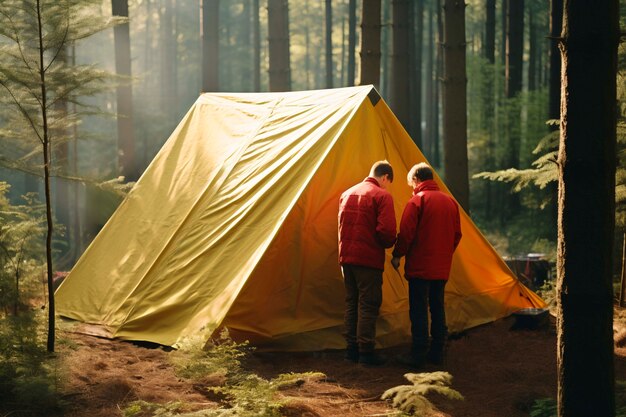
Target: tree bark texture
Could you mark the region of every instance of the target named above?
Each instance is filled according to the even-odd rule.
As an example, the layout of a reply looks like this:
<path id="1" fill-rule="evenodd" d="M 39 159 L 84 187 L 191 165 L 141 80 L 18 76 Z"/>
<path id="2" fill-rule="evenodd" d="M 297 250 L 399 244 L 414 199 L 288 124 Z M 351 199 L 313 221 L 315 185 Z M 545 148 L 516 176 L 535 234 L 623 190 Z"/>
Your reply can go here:
<path id="1" fill-rule="evenodd" d="M 433 154 L 433 111 L 432 98 L 434 94 L 434 85 L 435 81 L 433 72 L 434 68 L 435 39 L 434 34 L 434 26 L 433 22 L 434 16 L 434 2 L 430 2 L 428 6 L 427 24 L 427 28 L 426 32 L 427 36 L 426 61 L 425 94 L 424 119 L 426 122 L 426 128 L 423 137 L 422 150 L 425 154 L 427 159 L 432 162 Z"/>
<path id="2" fill-rule="evenodd" d="M 409 1 L 410 9 L 411 25 L 410 38 L 415 40 L 410 50 L 410 83 L 412 87 L 410 90 L 409 104 L 410 114 L 409 116 L 411 136 L 418 147 L 422 150 L 423 144 L 422 126 L 423 114 L 422 106 L 423 88 L 423 44 L 424 10 L 424 0 L 419 0 L 414 3 Z"/>
<path id="3" fill-rule="evenodd" d="M 409 117 L 409 30 L 409 2 L 406 0 L 392 0 L 392 7 L 393 31 L 393 47 L 392 76 L 391 80 L 392 88 L 391 101 L 392 105 L 392 109 L 406 130 L 409 131 L 410 122 Z"/>
<path id="4" fill-rule="evenodd" d="M 54 352 L 55 348 L 55 302 L 53 286 L 52 243 L 52 238 L 54 230 L 50 184 L 50 156 L 51 144 L 49 135 L 48 116 L 48 99 L 46 75 L 46 69 L 44 59 L 44 50 L 45 52 L 41 5 L 40 0 L 36 0 L 36 5 L 38 40 L 38 50 L 39 52 L 37 73 L 39 77 L 41 91 L 40 101 L 40 105 L 42 121 L 42 135 L 41 140 L 43 157 L 44 179 L 44 187 L 46 214 L 46 261 L 48 304 L 48 319 L 47 352 Z"/>
<path id="5" fill-rule="evenodd" d="M 333 47 L 332 42 L 332 4 L 331 0 L 325 0 L 325 49 L 326 77 L 326 88 L 333 88 L 333 66 L 332 51 Z"/>
<path id="6" fill-rule="evenodd" d="M 127 181 L 134 181 L 138 179 L 138 170 L 135 159 L 135 142 L 133 124 L 132 85 L 129 81 L 122 85 L 118 85 L 116 90 L 117 102 L 117 122 L 118 144 L 118 168 L 120 175 L 124 176 Z M 128 77 L 132 76 L 131 67 L 130 38 L 129 23 L 125 23 L 114 27 L 116 73 L 121 76 Z M 113 16 L 119 16 L 128 18 L 128 0 L 112 0 L 112 12 Z"/>
<path id="7" fill-rule="evenodd" d="M 506 80 L 505 93 L 507 98 L 515 97 L 522 89 L 522 75 L 524 38 L 523 34 L 524 26 L 524 0 L 508 0 L 508 13 L 506 53 L 507 55 L 505 70 L 505 76 Z"/>
<path id="8" fill-rule="evenodd" d="M 557 321 L 558 417 L 615 416 L 614 392 L 612 259 L 614 232 L 616 147 L 616 87 L 617 49 L 619 38 L 619 5 L 617 0 L 598 2 L 579 0 L 565 0 L 561 44 L 562 82 L 559 157 L 559 210 L 557 264 Z"/>
<path id="9" fill-rule="evenodd" d="M 508 5 L 510 0 L 501 0 L 501 45 L 501 53 L 500 57 L 502 66 L 502 68 L 506 68 L 506 57 L 507 53 L 506 51 L 508 27 L 507 23 L 508 17 L 507 19 L 508 13 Z"/>
<path id="10" fill-rule="evenodd" d="M 435 50 L 435 61 L 434 90 L 432 107 L 433 111 L 433 157 L 432 164 L 439 169 L 441 165 L 440 129 L 440 116 L 442 89 L 443 67 L 443 41 L 444 37 L 443 18 L 443 10 L 441 0 L 435 0 L 437 28 L 437 42 Z"/>
<path id="11" fill-rule="evenodd" d="M 356 0 L 349 0 L 348 7 L 348 53 L 347 76 L 347 86 L 355 86 L 355 71 L 356 67 L 355 60 L 356 34 Z"/>
<path id="12" fill-rule="evenodd" d="M 254 53 L 253 58 L 254 72 L 253 70 L 254 78 L 253 87 L 255 91 L 259 92 L 261 88 L 261 40 L 260 29 L 259 0 L 253 0 L 253 21 L 254 43 Z"/>
<path id="13" fill-rule="evenodd" d="M 381 39 L 381 0 L 363 0 L 362 9 L 361 38 L 361 49 L 360 53 L 361 61 L 361 68 L 359 85 L 373 84 L 377 88 L 379 88 L 380 80 Z"/>
<path id="14" fill-rule="evenodd" d="M 529 19 L 528 25 L 529 37 L 528 66 L 528 91 L 537 90 L 539 77 L 537 73 L 538 66 L 537 65 L 537 51 L 538 47 L 537 36 L 537 31 L 534 14 L 532 8 L 530 7 L 528 15 Z M 527 5 L 532 6 L 532 4 Z"/>
<path id="15" fill-rule="evenodd" d="M 65 256 L 73 246 L 70 243 L 70 231 L 73 227 L 71 223 L 70 208 L 70 184 L 68 180 L 62 177 L 69 175 L 69 152 L 68 133 L 63 129 L 54 129 L 51 133 L 56 139 L 54 149 L 53 167 L 62 175 L 57 175 L 55 179 L 55 198 L 54 217 L 58 223 L 63 224 L 66 229 L 65 235 L 60 238 L 68 245 L 60 250 Z M 68 104 L 67 100 L 58 100 L 54 106 L 57 119 L 63 119 L 67 116 L 68 110 Z M 67 48 L 63 47 L 59 52 L 57 60 L 64 63 L 64 66 L 68 64 Z"/>
<path id="16" fill-rule="evenodd" d="M 290 67 L 289 36 L 288 0 L 268 0 L 268 15 L 269 53 L 269 88 L 271 92 L 286 91 L 290 91 L 291 87 Z"/>
<path id="17" fill-rule="evenodd" d="M 467 84 L 466 69 L 465 14 L 465 2 L 460 0 L 444 0 L 444 65 L 443 98 L 444 168 L 446 183 L 461 206 L 469 213 L 469 187 L 467 141 L 467 121 L 466 88 Z"/>
<path id="18" fill-rule="evenodd" d="M 563 15 L 563 0 L 550 0 L 550 36 L 551 40 L 550 44 L 549 85 L 549 118 L 556 120 L 560 119 L 561 69 L 561 58 L 557 40 L 561 35 Z"/>
<path id="19" fill-rule="evenodd" d="M 202 0 L 202 92 L 215 92 L 219 90 L 219 0 Z"/>
<path id="20" fill-rule="evenodd" d="M 490 64 L 495 64 L 495 48 L 496 26 L 496 0 L 486 0 L 485 8 L 486 10 L 485 35 L 484 55 L 487 60 Z"/>

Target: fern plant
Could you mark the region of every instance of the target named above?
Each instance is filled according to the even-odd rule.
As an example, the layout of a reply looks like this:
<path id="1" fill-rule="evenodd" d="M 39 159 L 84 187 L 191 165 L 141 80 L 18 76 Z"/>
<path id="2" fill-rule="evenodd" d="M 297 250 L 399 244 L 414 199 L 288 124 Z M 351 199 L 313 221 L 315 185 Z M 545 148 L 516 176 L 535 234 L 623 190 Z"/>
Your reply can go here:
<path id="1" fill-rule="evenodd" d="M 457 391 L 451 388 L 452 377 L 449 373 L 442 371 L 428 373 L 408 373 L 403 376 L 413 385 L 402 385 L 391 388 L 385 391 L 381 397 L 383 399 L 391 399 L 393 407 L 395 407 L 406 413 L 414 415 L 421 415 L 433 409 L 433 405 L 425 396 L 430 393 L 436 393 L 453 400 L 464 400 L 464 397 Z"/>

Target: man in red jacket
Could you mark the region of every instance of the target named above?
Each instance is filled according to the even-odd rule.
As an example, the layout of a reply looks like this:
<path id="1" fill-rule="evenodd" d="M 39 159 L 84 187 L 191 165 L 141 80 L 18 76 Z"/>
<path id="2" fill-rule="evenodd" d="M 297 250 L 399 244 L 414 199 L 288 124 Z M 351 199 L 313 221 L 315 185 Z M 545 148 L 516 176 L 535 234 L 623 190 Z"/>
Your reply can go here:
<path id="1" fill-rule="evenodd" d="M 397 269 L 402 256 L 406 256 L 405 263 L 405 277 L 409 283 L 409 300 L 412 337 L 412 348 L 409 363 L 416 367 L 422 367 L 426 360 L 436 364 L 442 364 L 447 331 L 444 304 L 444 291 L 450 272 L 453 254 L 461 238 L 460 218 L 458 205 L 452 197 L 442 192 L 434 181 L 431 167 L 424 162 L 412 167 L 407 176 L 408 183 L 414 189 L 413 196 L 406 205 L 402 215 L 398 237 L 393 253 L 392 265 Z M 430 309 L 431 321 L 430 335 L 433 341 L 429 344 L 428 309 Z"/>
<path id="2" fill-rule="evenodd" d="M 368 365 L 378 365 L 383 362 L 374 352 L 375 342 L 376 322 L 382 300 L 382 275 L 385 259 L 385 248 L 392 247 L 396 239 L 396 222 L 392 196 L 386 189 L 393 180 L 393 168 L 387 161 L 379 161 L 372 166 L 369 176 L 362 182 L 345 191 L 340 198 L 338 220 L 339 260 L 342 270 L 346 292 L 345 331 L 344 335 L 347 343 L 346 359 Z"/>

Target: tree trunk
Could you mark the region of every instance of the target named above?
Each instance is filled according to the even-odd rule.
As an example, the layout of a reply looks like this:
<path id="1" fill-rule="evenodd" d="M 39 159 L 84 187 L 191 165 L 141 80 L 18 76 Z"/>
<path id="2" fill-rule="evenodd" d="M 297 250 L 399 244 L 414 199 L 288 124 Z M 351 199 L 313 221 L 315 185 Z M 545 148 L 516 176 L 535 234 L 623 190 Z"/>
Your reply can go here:
<path id="1" fill-rule="evenodd" d="M 304 65 L 305 79 L 305 85 L 307 90 L 311 90 L 311 73 L 312 75 L 310 60 L 311 62 L 310 34 L 308 18 L 304 24 L 305 51 L 305 61 Z M 307 16 L 309 15 L 309 5 L 308 0 L 304 0 L 304 15 Z"/>
<path id="2" fill-rule="evenodd" d="M 509 0 L 502 0 L 501 17 L 501 24 L 502 28 L 501 33 L 501 56 L 500 56 L 502 68 L 506 68 L 507 52 L 507 41 L 508 27 L 507 23 L 508 19 L 508 12 Z"/>
<path id="3" fill-rule="evenodd" d="M 48 303 L 48 319 L 47 352 L 54 352 L 55 348 L 55 301 L 53 287 L 52 243 L 52 238 L 54 230 L 53 221 L 50 185 L 50 154 L 51 146 L 49 134 L 48 118 L 46 72 L 46 68 L 44 62 L 44 36 L 42 22 L 42 14 L 40 0 L 36 0 L 36 6 L 38 37 L 38 51 L 39 51 L 37 72 L 39 77 L 41 92 L 41 100 L 40 105 L 42 121 L 42 134 L 41 141 L 43 154 L 44 174 L 44 185 L 46 220 L 47 229 L 46 234 L 46 260 Z"/>
<path id="4" fill-rule="evenodd" d="M 441 93 L 442 88 L 441 83 L 443 76 L 443 24 L 441 0 L 436 0 L 437 36 L 436 61 L 435 76 L 434 91 L 432 107 L 433 109 L 433 160 L 432 162 L 435 167 L 440 168 L 441 166 L 440 137 L 440 115 Z"/>
<path id="5" fill-rule="evenodd" d="M 253 0 L 253 19 L 254 41 L 254 72 L 253 70 L 254 78 L 254 91 L 261 91 L 261 57 L 260 59 L 261 51 L 260 19 L 259 12 L 259 0 Z"/>
<path id="6" fill-rule="evenodd" d="M 443 100 L 444 159 L 444 168 L 446 183 L 461 206 L 469 213 L 469 188 L 467 142 L 466 73 L 465 11 L 465 3 L 457 0 L 444 0 L 444 67 Z"/>
<path id="7" fill-rule="evenodd" d="M 62 129 L 56 129 L 51 133 L 56 137 L 54 149 L 54 156 L 53 165 L 58 174 L 55 178 L 55 198 L 54 217 L 58 223 L 65 226 L 65 233 L 63 237 L 59 237 L 66 245 L 60 248 L 61 256 L 64 264 L 70 264 L 68 257 L 73 246 L 70 239 L 70 229 L 72 229 L 70 211 L 70 185 L 68 181 L 65 177 L 69 174 L 69 152 L 68 133 Z M 66 117 L 68 112 L 68 104 L 67 100 L 59 100 L 55 103 L 54 108 L 58 118 L 62 119 Z M 64 63 L 64 65 L 68 65 L 68 55 L 65 47 L 59 51 L 57 60 Z"/>
<path id="8" fill-rule="evenodd" d="M 411 7 L 409 16 L 412 17 L 411 24 L 410 38 L 414 40 L 412 47 L 410 49 L 411 53 L 410 68 L 410 83 L 411 85 L 409 106 L 410 112 L 410 129 L 411 135 L 414 141 L 420 149 L 423 147 L 422 122 L 423 118 L 422 110 L 423 82 L 423 36 L 424 14 L 424 0 L 419 0 L 414 4 L 410 2 Z"/>
<path id="9" fill-rule="evenodd" d="M 349 16 L 348 20 L 349 24 L 348 33 L 348 53 L 347 76 L 347 86 L 355 86 L 355 56 L 356 34 L 356 0 L 349 0 L 348 7 L 348 12 Z"/>
<path id="10" fill-rule="evenodd" d="M 528 26 L 529 36 L 528 69 L 528 91 L 533 91 L 537 89 L 538 82 L 537 69 L 537 50 L 538 46 L 537 37 L 537 30 L 534 15 L 533 4 L 529 1 L 528 8 L 528 13 L 529 19 Z"/>
<path id="11" fill-rule="evenodd" d="M 325 0 L 325 39 L 326 43 L 325 52 L 326 60 L 325 58 L 326 68 L 326 88 L 333 88 L 333 78 L 332 41 L 332 5 L 331 0 Z"/>
<path id="12" fill-rule="evenodd" d="M 218 91 L 219 87 L 219 0 L 202 0 L 202 92 L 213 92 Z"/>
<path id="13" fill-rule="evenodd" d="M 281 91 L 290 91 L 291 85 L 289 54 L 289 33 L 288 4 L 287 0 L 268 0 L 269 50 L 269 89 L 274 92 Z"/>
<path id="14" fill-rule="evenodd" d="M 507 137 L 505 163 L 506 168 L 520 168 L 521 127 L 521 105 L 512 100 L 522 91 L 523 59 L 524 0 L 508 0 L 508 19 L 507 26 L 508 30 L 506 50 L 505 81 L 505 95 L 509 102 L 505 122 L 506 128 L 505 133 Z M 507 198 L 504 213 L 509 217 L 515 216 L 521 209 L 519 193 L 510 193 Z"/>
<path id="15" fill-rule="evenodd" d="M 172 45 L 174 33 L 173 26 L 173 15 L 172 0 L 164 0 L 160 9 L 161 27 L 161 43 L 162 47 L 161 58 L 161 82 L 160 89 L 162 102 L 161 103 L 164 114 L 167 116 L 165 121 L 169 125 L 175 124 L 175 117 L 173 112 L 164 110 L 173 108 L 174 96 L 174 91 L 173 86 L 176 81 L 173 77 L 173 61 L 175 58 Z"/>
<path id="16" fill-rule="evenodd" d="M 616 146 L 616 88 L 617 50 L 619 39 L 619 0 L 585 3 L 565 0 L 561 49 L 563 94 L 561 98 L 561 131 L 558 161 L 559 171 L 559 211 L 557 265 L 557 321 L 558 413 L 559 417 L 615 416 L 614 376 L 612 258 L 614 235 Z"/>
<path id="17" fill-rule="evenodd" d="M 391 97 L 392 109 L 406 130 L 409 131 L 410 120 L 409 119 L 409 13 L 409 2 L 406 0 L 392 0 L 393 20 L 393 59 L 392 63 L 393 75 L 391 80 L 392 84 L 392 92 Z"/>
<path id="18" fill-rule="evenodd" d="M 434 15 L 433 10 L 434 6 L 434 2 L 430 1 L 428 7 L 428 24 L 426 33 L 428 38 L 426 56 L 425 98 L 424 119 L 426 123 L 426 129 L 424 133 L 422 147 L 427 159 L 432 162 L 433 154 L 433 107 L 434 83 L 435 83 L 433 71 L 434 67 L 434 55 L 435 47 L 434 28 L 433 21 Z"/>
<path id="19" fill-rule="evenodd" d="M 485 4 L 486 11 L 485 34 L 485 38 L 484 55 L 487 60 L 490 64 L 495 64 L 495 48 L 496 26 L 496 0 L 486 0 L 486 6 Z"/>
<path id="20" fill-rule="evenodd" d="M 116 90 L 117 102 L 117 122 L 118 144 L 118 168 L 120 175 L 124 176 L 127 181 L 134 181 L 138 179 L 138 170 L 135 159 L 135 142 L 133 124 L 132 85 L 129 81 L 122 85 L 118 85 Z M 131 69 L 130 36 L 129 27 L 129 23 L 114 26 L 115 51 L 116 73 L 119 75 L 130 78 L 132 74 Z M 128 0 L 112 0 L 112 12 L 113 16 L 119 16 L 128 18 Z"/>
<path id="21" fill-rule="evenodd" d="M 485 71 L 484 76 L 490 80 L 485 86 L 483 101 L 484 113 L 482 126 L 487 136 L 487 140 L 485 152 L 485 169 L 492 172 L 495 168 L 495 141 L 494 136 L 495 106 L 496 100 L 494 84 L 495 82 L 495 68 L 496 14 L 496 0 L 486 0 L 485 46 L 484 47 L 484 56 L 489 65 L 485 66 Z M 491 181 L 486 181 L 484 185 L 485 187 L 485 212 L 490 219 L 493 214 L 494 186 Z"/>
<path id="22" fill-rule="evenodd" d="M 510 0 L 508 6 L 508 21 L 507 25 L 508 29 L 507 44 L 507 56 L 505 69 L 506 77 L 506 84 L 505 93 L 507 98 L 514 98 L 522 89 L 523 42 L 524 40 L 523 32 L 524 26 L 524 0 Z"/>
<path id="23" fill-rule="evenodd" d="M 361 71 L 359 85 L 373 84 L 377 88 L 379 88 L 380 79 L 381 39 L 381 0 L 363 0 L 362 9 L 361 38 L 361 49 L 360 53 L 361 61 Z"/>
<path id="24" fill-rule="evenodd" d="M 555 120 L 560 119 L 561 69 L 561 57 L 559 52 L 557 39 L 561 36 L 562 23 L 563 17 L 563 0 L 551 0 L 550 5 L 550 35 L 551 39 L 550 46 L 549 83 L 549 118 Z"/>
<path id="25" fill-rule="evenodd" d="M 622 271 L 620 279 L 619 294 L 619 306 L 623 308 L 626 304 L 626 233 L 622 233 Z"/>
<path id="26" fill-rule="evenodd" d="M 390 90 L 391 88 L 389 84 L 391 78 L 390 74 L 391 56 L 393 48 L 392 41 L 393 41 L 391 33 L 391 18 L 390 13 L 392 0 L 382 0 L 381 7 L 382 7 L 381 38 L 381 53 L 380 76 L 380 92 L 382 96 L 387 98 L 391 95 Z"/>

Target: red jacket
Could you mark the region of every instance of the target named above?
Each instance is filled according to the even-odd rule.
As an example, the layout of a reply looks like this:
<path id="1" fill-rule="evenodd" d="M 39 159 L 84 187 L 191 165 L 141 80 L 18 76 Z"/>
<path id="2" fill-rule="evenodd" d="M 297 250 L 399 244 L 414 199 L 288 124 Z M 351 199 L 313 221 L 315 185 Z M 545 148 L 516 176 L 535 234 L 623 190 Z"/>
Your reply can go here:
<path id="1" fill-rule="evenodd" d="M 405 207 L 400 224 L 400 230 L 393 254 L 396 257 L 406 256 L 405 265 L 405 278 L 418 278 L 438 280 L 447 280 L 449 276 L 453 254 L 461 238 L 460 217 L 457 203 L 452 197 L 440 191 L 434 180 L 427 180 L 420 183 L 414 190 L 414 194 Z"/>
<path id="2" fill-rule="evenodd" d="M 391 194 L 381 187 L 375 178 L 367 177 L 364 181 L 352 187 L 343 193 L 340 199 L 338 219 L 339 225 L 338 231 L 339 243 L 339 264 L 346 264 L 363 266 L 383 270 L 385 259 L 385 249 L 394 245 L 396 236 L 396 222 L 393 202 Z"/>

